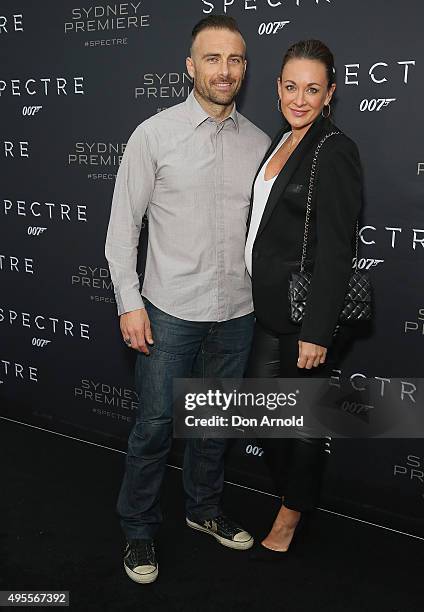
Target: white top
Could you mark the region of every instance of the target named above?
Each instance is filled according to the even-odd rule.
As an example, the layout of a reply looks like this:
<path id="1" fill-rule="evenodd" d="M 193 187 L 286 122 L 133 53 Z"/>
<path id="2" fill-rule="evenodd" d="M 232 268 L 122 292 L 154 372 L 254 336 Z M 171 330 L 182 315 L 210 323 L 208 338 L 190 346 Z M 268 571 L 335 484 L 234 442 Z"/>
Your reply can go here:
<path id="1" fill-rule="evenodd" d="M 268 161 L 274 154 L 278 148 L 280 148 L 290 135 L 291 131 L 285 133 L 278 144 L 273 150 L 263 165 L 254 183 L 253 196 L 252 211 L 248 235 L 245 247 L 245 262 L 249 275 L 252 276 L 252 249 L 267 201 L 273 185 L 278 175 L 268 180 L 265 180 L 265 173 Z"/>

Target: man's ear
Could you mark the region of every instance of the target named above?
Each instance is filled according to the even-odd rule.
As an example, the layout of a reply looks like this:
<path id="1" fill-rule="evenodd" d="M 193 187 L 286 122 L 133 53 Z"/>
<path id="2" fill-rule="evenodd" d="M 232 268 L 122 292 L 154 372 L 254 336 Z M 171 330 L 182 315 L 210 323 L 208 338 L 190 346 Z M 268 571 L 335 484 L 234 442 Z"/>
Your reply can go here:
<path id="1" fill-rule="evenodd" d="M 195 71 L 193 61 L 191 57 L 187 57 L 186 60 L 186 65 L 187 71 L 190 77 L 193 78 L 194 78 Z"/>

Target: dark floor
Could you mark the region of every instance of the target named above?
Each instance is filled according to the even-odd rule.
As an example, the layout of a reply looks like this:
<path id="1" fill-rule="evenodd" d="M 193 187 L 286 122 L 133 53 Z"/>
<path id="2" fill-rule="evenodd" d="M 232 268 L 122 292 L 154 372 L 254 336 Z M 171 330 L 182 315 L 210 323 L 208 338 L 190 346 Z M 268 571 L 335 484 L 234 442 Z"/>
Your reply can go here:
<path id="1" fill-rule="evenodd" d="M 192 611 L 331 612 L 421 612 L 424 608 L 424 541 L 321 512 L 314 514 L 307 544 L 276 566 L 250 563 L 248 553 L 225 549 L 209 536 L 193 532 L 185 526 L 180 470 L 169 468 L 162 493 L 165 521 L 158 542 L 160 565 L 159 579 L 152 585 L 137 585 L 127 578 L 122 566 L 123 541 L 114 509 L 124 465 L 125 454 L 115 452 L 0 419 L 0 456 L 2 475 L 0 545 L 0 590 L 70 590 L 71 610 L 81 611 L 152 612 Z M 226 486 L 225 508 L 255 534 L 262 534 L 270 524 L 277 502 L 273 498 L 232 486 Z"/>

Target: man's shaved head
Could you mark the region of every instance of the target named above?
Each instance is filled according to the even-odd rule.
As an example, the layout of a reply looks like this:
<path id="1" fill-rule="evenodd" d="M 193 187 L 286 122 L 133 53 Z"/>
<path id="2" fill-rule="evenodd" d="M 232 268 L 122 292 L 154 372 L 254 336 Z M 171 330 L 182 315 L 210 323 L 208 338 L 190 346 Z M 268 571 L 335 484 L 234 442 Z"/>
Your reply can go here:
<path id="1" fill-rule="evenodd" d="M 190 52 L 192 54 L 195 41 L 199 33 L 207 29 L 225 29 L 238 34 L 243 38 L 237 23 L 235 19 L 229 16 L 225 15 L 210 15 L 197 23 L 192 30 Z"/>

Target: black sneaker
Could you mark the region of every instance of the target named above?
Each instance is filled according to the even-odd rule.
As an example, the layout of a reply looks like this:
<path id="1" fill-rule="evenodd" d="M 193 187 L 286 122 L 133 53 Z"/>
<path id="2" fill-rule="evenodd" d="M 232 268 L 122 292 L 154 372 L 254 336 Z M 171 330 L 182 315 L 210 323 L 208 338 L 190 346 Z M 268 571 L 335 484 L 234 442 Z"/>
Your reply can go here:
<path id="1" fill-rule="evenodd" d="M 158 563 L 156 557 L 154 544 L 153 540 L 145 539 L 134 539 L 128 541 L 124 553 L 124 567 L 127 574 L 132 580 L 138 583 L 151 583 L 155 581 L 158 576 Z"/>
<path id="2" fill-rule="evenodd" d="M 208 533 L 214 537 L 220 543 L 225 546 L 235 549 L 242 550 L 246 550 L 252 547 L 254 540 L 251 534 L 250 534 L 230 519 L 224 515 L 220 515 L 212 519 L 196 522 L 186 518 L 186 522 L 188 526 L 196 530 Z"/>

